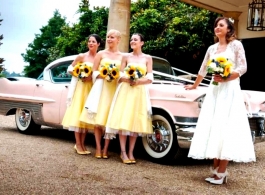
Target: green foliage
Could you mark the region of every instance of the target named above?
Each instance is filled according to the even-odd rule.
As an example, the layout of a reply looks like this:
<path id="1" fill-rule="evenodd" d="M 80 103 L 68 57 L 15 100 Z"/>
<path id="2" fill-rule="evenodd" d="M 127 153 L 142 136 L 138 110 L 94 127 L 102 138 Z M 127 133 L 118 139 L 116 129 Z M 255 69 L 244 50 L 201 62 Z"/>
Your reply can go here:
<path id="1" fill-rule="evenodd" d="M 201 66 L 200 65 L 207 47 L 213 43 L 213 25 L 214 21 L 218 15 L 209 11 L 191 6 L 176 0 L 140 0 L 131 3 L 131 10 L 130 33 L 138 32 L 144 35 L 145 39 L 145 44 L 143 50 L 146 53 L 168 59 L 173 66 L 184 69 L 188 71 L 195 66 Z M 76 13 L 79 14 L 79 22 L 70 25 L 65 23 L 65 18 L 61 17 L 57 10 L 49 21 L 47 26 L 41 28 L 41 34 L 37 34 L 33 42 L 28 47 L 26 54 L 22 54 L 25 62 L 29 62 L 29 66 L 25 67 L 24 72 L 26 76 L 33 77 L 37 77 L 42 71 L 47 64 L 61 57 L 82 53 L 87 51 L 87 37 L 91 34 L 96 33 L 105 39 L 108 22 L 108 15 L 109 9 L 105 7 L 94 7 L 91 11 L 89 8 L 89 0 L 80 0 L 79 8 Z M 104 49 L 103 43 L 99 49 Z"/>
<path id="2" fill-rule="evenodd" d="M 61 15 L 58 10 L 55 10 L 53 17 L 49 19 L 48 24 L 40 29 L 41 33 L 40 34 L 36 34 L 33 43 L 29 44 L 25 54 L 23 52 L 22 56 L 24 60 L 24 61 L 29 63 L 29 66 L 24 67 L 24 72 L 25 76 L 36 78 L 37 78 L 47 64 L 46 60 L 50 54 L 49 49 L 54 46 L 55 46 L 57 41 L 56 38 L 62 33 L 62 29 L 60 28 L 66 24 L 65 22 L 65 18 L 62 18 Z"/>
<path id="3" fill-rule="evenodd" d="M 139 0 L 131 5 L 131 33 L 138 32 L 144 35 L 145 39 L 145 44 L 143 50 L 147 53 L 168 59 L 173 66 L 177 66 L 187 70 L 187 63 L 193 63 L 198 57 L 202 58 L 208 46 L 213 43 L 213 23 L 217 16 L 218 15 L 204 9 L 197 8 L 178 1 L 178 0 Z M 198 60 L 201 64 L 201 59 Z"/>
<path id="4" fill-rule="evenodd" d="M 90 34 L 97 34 L 102 37 L 102 38 L 106 36 L 107 25 L 108 21 L 108 8 L 102 7 L 94 7 L 92 11 L 89 8 L 89 4 L 88 0 L 82 0 L 79 6 L 79 10 L 76 12 L 80 14 L 79 22 L 71 26 L 67 25 L 62 28 L 62 34 L 57 39 L 57 43 L 54 47 L 50 48 L 50 52 L 49 61 L 52 61 L 56 59 L 64 56 L 73 55 L 78 53 L 82 53 L 87 51 L 87 39 Z M 104 48 L 104 45 L 100 45 L 100 49 Z"/>

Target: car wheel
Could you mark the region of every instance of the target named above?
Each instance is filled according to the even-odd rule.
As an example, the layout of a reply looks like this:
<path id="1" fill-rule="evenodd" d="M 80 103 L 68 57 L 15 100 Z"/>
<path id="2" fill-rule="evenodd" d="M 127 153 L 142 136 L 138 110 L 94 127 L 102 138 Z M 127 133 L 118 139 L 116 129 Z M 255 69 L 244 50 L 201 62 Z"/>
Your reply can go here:
<path id="1" fill-rule="evenodd" d="M 31 134 L 35 133 L 39 130 L 40 130 L 41 125 L 36 124 L 33 120 L 32 117 L 31 112 L 25 109 L 21 109 L 19 107 L 16 111 L 15 118 L 16 125 L 19 132 L 23 134 Z"/>
<path id="2" fill-rule="evenodd" d="M 170 119 L 169 117 L 164 116 L 160 114 L 155 114 L 154 113 L 152 122 L 153 126 L 153 131 L 155 132 L 151 135 L 148 135 L 142 138 L 142 140 L 143 146 L 148 155 L 151 157 L 154 162 L 170 164 L 172 163 L 176 154 L 178 150 L 177 136 L 175 131 L 175 127 L 173 123 Z"/>

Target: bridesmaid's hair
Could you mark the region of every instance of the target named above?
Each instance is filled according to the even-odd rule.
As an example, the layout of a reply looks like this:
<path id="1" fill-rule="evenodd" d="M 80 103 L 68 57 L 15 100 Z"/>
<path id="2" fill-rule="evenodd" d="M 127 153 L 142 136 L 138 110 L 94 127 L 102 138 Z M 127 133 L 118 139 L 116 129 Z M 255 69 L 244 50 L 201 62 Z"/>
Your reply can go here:
<path id="1" fill-rule="evenodd" d="M 233 40 L 237 39 L 235 31 L 235 28 L 233 22 L 230 21 L 229 18 L 225 17 L 219 17 L 215 20 L 214 24 L 214 28 L 215 28 L 220 20 L 224 20 L 225 21 L 227 25 L 227 29 L 231 30 L 228 33 L 227 31 L 226 38 L 227 43 L 228 43 Z M 215 42 L 218 42 L 219 41 L 218 37 L 215 36 L 214 39 Z"/>
<path id="2" fill-rule="evenodd" d="M 100 36 L 96 34 L 91 34 L 88 36 L 88 40 L 90 37 L 93 37 L 97 40 L 95 41 L 101 45 L 103 42 Z"/>
<path id="3" fill-rule="evenodd" d="M 114 34 L 119 40 L 121 38 L 121 34 L 120 31 L 119 31 L 115 29 L 111 29 L 107 32 L 107 36 L 112 35 L 110 34 Z"/>
<path id="4" fill-rule="evenodd" d="M 132 36 L 134 35 L 138 35 L 140 37 L 140 41 L 143 41 L 144 43 L 144 36 L 142 34 L 138 33 L 133 33 Z"/>

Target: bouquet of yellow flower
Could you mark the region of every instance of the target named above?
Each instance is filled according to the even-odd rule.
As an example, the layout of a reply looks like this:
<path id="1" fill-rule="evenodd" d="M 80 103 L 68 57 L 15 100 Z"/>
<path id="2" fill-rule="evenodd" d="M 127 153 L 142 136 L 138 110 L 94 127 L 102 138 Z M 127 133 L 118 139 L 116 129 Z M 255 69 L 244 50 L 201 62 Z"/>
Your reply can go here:
<path id="1" fill-rule="evenodd" d="M 120 72 L 119 73 L 119 68 L 114 64 L 110 64 L 106 63 L 106 64 L 100 66 L 99 73 L 100 71 L 100 76 L 104 78 L 109 82 L 110 82 L 115 79 L 119 78 Z"/>
<path id="2" fill-rule="evenodd" d="M 209 60 L 209 62 L 207 64 L 207 73 L 214 74 L 218 74 L 222 76 L 222 78 L 227 78 L 231 75 L 232 71 L 232 66 L 233 66 L 231 61 L 227 58 L 223 56 L 218 56 L 214 58 Z M 218 82 L 214 81 L 211 83 L 214 85 L 218 85 Z"/>
<path id="3" fill-rule="evenodd" d="M 86 78 L 90 76 L 92 72 L 92 68 L 91 65 L 84 63 L 80 63 L 78 62 L 74 67 L 73 72 L 73 76 L 77 77 L 83 79 L 81 78 Z"/>
<path id="4" fill-rule="evenodd" d="M 133 81 L 135 81 L 140 78 L 144 76 L 144 71 L 139 67 L 137 67 L 133 65 L 129 65 L 124 69 L 125 75 L 126 77 Z"/>

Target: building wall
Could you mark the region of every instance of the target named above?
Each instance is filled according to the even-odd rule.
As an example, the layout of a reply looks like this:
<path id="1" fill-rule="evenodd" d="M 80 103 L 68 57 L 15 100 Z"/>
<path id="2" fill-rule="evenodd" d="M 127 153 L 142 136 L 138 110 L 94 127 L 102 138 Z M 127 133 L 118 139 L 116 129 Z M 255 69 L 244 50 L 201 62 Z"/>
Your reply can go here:
<path id="1" fill-rule="evenodd" d="M 247 11 L 240 14 L 242 15 L 239 16 L 238 29 L 238 38 L 243 39 L 254 38 L 261 37 L 265 37 L 265 31 L 251 31 L 247 30 L 247 15 L 248 15 Z"/>

